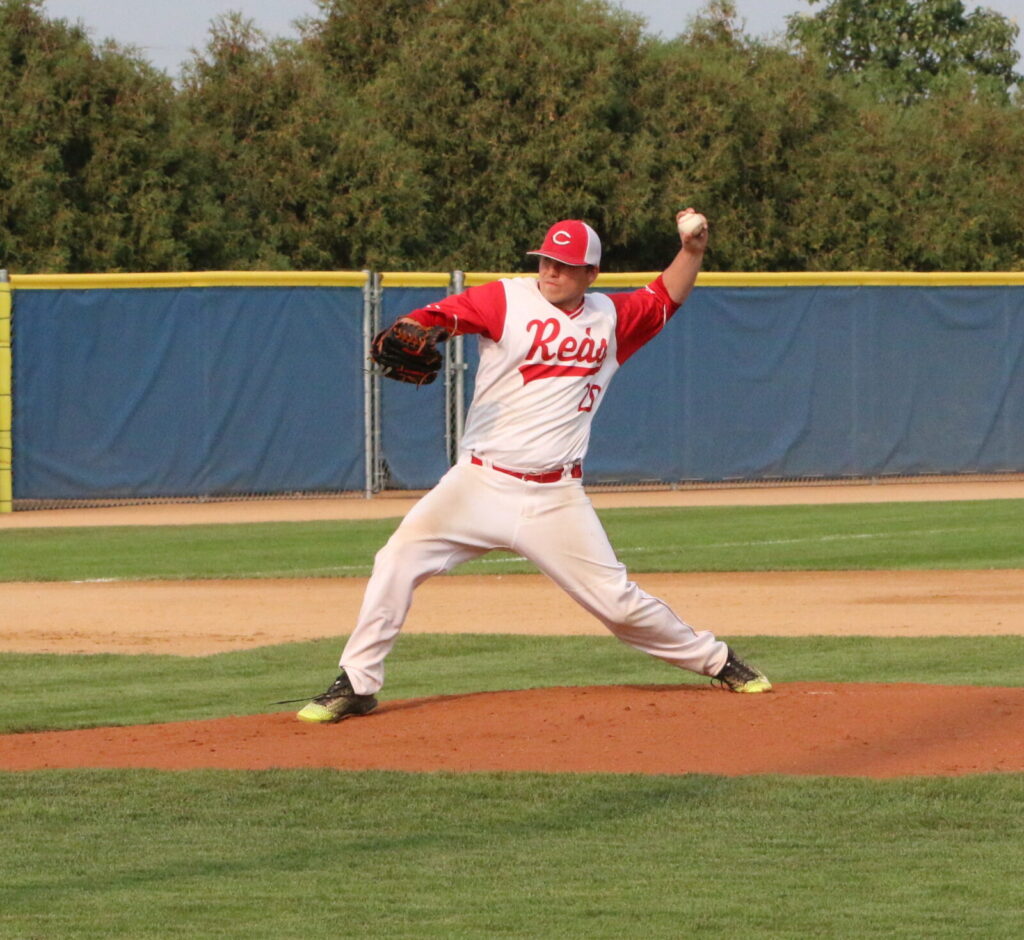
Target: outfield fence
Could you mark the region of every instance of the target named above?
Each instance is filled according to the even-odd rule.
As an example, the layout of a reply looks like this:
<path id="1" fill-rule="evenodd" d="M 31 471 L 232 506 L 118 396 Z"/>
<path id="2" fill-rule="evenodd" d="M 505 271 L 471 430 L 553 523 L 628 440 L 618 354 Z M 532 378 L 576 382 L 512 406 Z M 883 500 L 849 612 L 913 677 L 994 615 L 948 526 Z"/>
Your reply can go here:
<path id="1" fill-rule="evenodd" d="M 426 490 L 456 457 L 477 365 L 476 340 L 459 336 L 447 344 L 442 381 L 420 388 L 385 381 L 367 368 L 369 345 L 378 328 L 409 310 L 506 274 L 490 272 L 414 273 L 362 272 L 222 272 L 119 275 L 16 275 L 0 280 L 0 511 L 67 505 L 319 495 L 370 496 L 382 490 Z M 672 487 L 1024 473 L 1024 273 L 919 275 L 887 272 L 845 272 L 833 274 L 701 274 L 692 296 L 664 332 L 626 364 L 595 420 L 585 479 L 591 486 Z M 596 288 L 609 292 L 642 287 L 655 273 L 601 274 Z"/>

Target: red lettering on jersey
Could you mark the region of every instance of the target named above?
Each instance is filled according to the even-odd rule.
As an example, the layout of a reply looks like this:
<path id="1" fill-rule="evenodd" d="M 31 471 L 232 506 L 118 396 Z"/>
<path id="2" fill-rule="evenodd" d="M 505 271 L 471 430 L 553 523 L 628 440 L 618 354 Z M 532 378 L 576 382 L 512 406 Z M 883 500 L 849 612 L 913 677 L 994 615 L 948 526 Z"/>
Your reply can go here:
<path id="1" fill-rule="evenodd" d="M 571 335 L 564 338 L 559 345 L 557 354 L 559 359 L 564 361 L 570 358 L 577 350 L 577 339 Z"/>
<path id="2" fill-rule="evenodd" d="M 542 359 L 549 360 L 555 358 L 555 354 L 549 350 L 549 344 L 559 337 L 560 329 L 558 321 L 552 317 L 544 321 L 538 320 L 532 320 L 527 325 L 527 329 L 534 332 L 534 340 L 526 356 L 527 360 L 533 359 L 539 352 Z"/>
<path id="3" fill-rule="evenodd" d="M 561 376 L 582 376 L 593 375 L 600 371 L 600 365 L 592 367 L 559 365 L 540 363 L 520 365 L 519 370 L 524 378 L 524 385 L 539 379 Z"/>
<path id="4" fill-rule="evenodd" d="M 562 327 L 556 318 L 544 320 L 532 320 L 527 323 L 527 328 L 533 335 L 533 341 L 526 356 L 526 363 L 519 367 L 526 383 L 539 378 L 563 375 L 591 375 L 596 373 L 607 356 L 608 340 L 603 338 L 596 344 L 589 327 L 585 331 L 586 335 L 581 339 L 568 334 L 558 343 Z M 580 365 L 584 363 L 597 364 L 591 367 Z M 562 364 L 556 366 L 552 361 Z"/>

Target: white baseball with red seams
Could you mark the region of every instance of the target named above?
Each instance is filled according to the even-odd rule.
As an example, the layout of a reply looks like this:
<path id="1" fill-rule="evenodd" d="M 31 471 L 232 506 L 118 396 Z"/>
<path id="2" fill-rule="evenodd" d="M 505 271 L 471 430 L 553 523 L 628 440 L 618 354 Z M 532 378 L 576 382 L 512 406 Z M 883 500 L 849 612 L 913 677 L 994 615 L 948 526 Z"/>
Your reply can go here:
<path id="1" fill-rule="evenodd" d="M 471 289 L 409 314 L 424 325 L 441 325 L 454 334 L 478 334 L 481 356 L 458 463 L 414 507 L 376 557 L 359 616 L 339 662 L 358 695 L 375 693 L 384 681 L 384 659 L 397 639 L 418 583 L 496 548 L 514 551 L 534 563 L 621 640 L 674 666 L 714 676 L 726 662 L 728 646 L 706 631 L 697 632 L 663 603 L 628 579 L 585 492 L 577 465 L 588 451 L 592 420 L 618 367 L 663 328 L 677 308 L 660 277 L 643 289 L 622 295 L 587 293 L 577 310 L 565 311 L 546 301 L 534 278 L 509 278 Z M 547 482 L 526 480 L 512 474 L 541 475 Z"/>
<path id="2" fill-rule="evenodd" d="M 678 232 L 682 235 L 693 237 L 698 237 L 703 233 L 707 226 L 707 220 L 702 214 L 694 212 L 688 212 L 679 216 L 677 223 Z"/>

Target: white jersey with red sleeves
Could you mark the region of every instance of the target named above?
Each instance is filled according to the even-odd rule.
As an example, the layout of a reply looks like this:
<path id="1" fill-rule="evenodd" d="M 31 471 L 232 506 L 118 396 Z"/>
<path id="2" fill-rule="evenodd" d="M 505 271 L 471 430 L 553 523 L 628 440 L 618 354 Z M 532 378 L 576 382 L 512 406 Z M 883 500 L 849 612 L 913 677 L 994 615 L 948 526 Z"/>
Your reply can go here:
<path id="1" fill-rule="evenodd" d="M 545 300 L 534 277 L 507 278 L 468 290 L 410 314 L 420 323 L 443 326 L 453 333 L 478 333 L 480 357 L 474 392 L 460 449 L 500 466 L 525 472 L 544 472 L 582 459 L 587 451 L 593 418 L 616 371 L 633 353 L 658 333 L 677 308 L 659 279 L 641 290 L 615 295 L 588 293 L 578 309 L 568 314 Z"/>

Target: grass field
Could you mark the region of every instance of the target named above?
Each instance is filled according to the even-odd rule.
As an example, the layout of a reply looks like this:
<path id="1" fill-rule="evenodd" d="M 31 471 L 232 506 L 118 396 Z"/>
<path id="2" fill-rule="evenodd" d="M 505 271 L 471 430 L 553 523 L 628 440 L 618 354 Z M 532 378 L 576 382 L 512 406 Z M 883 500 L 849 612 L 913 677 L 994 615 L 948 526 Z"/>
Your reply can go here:
<path id="1" fill-rule="evenodd" d="M 1024 814 L 1024 789 L 1014 776 L 879 782 L 831 779 L 514 775 L 468 775 L 328 772 L 188 773 L 81 771 L 2 776 L 5 824 L 0 935 L 7 937 L 234 937 L 301 938 L 370 937 L 636 937 L 743 936 L 766 937 L 1020 937 L 1020 820 Z"/>
<path id="2" fill-rule="evenodd" d="M 6 690 L 0 714 L 0 732 L 133 724 L 291 710 L 296 706 L 273 706 L 274 702 L 316 694 L 334 678 L 341 640 L 329 639 L 192 658 L 169 656 L 103 654 L 84 656 L 0 653 L 0 686 Z M 496 635 L 409 635 L 401 637 L 388 663 L 388 682 L 380 696 L 382 700 L 536 687 L 607 684 L 707 682 L 637 653 L 610 637 L 543 637 Z M 925 682 L 955 685 L 1024 686 L 1024 636 L 899 638 L 835 637 L 788 638 L 743 636 L 734 644 L 777 681 Z"/>
<path id="3" fill-rule="evenodd" d="M 770 937 L 1019 937 L 1024 775 L 878 781 L 820 778 L 598 775 L 349 773 L 336 771 L 180 772 L 90 770 L 1 774 L 5 830 L 0 855 L 0 938 L 276 937 L 680 937 L 734 934 Z M 727 510 L 616 511 L 601 514 L 628 564 L 636 570 L 779 568 L 1024 567 L 1024 502 Z M 317 692 L 332 675 L 339 643 L 325 640 L 207 657 L 0 655 L 0 730 L 77 727 L 272 711 L 271 702 Z M 205 577 L 359 573 L 393 523 L 22 531 L 0 534 L 0 578 L 29 580 L 95 577 Z M 674 681 L 678 674 L 603 637 L 406 636 L 391 657 L 385 698 L 547 685 Z M 741 648 L 776 680 L 916 681 L 1024 686 L 1024 636 L 908 639 L 744 637 Z"/>
<path id="4" fill-rule="evenodd" d="M 934 569 L 1024 568 L 1024 499 L 937 503 L 605 510 L 599 514 L 622 560 L 632 571 L 829 570 L 905 568 Z M 97 578 L 140 579 L 366 576 L 374 554 L 397 525 L 397 519 L 378 520 L 214 525 L 22 529 L 1 534 L 0 581 L 83 580 Z M 463 573 L 515 573 L 533 570 L 519 559 L 495 554 L 459 568 Z"/>

